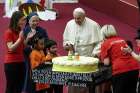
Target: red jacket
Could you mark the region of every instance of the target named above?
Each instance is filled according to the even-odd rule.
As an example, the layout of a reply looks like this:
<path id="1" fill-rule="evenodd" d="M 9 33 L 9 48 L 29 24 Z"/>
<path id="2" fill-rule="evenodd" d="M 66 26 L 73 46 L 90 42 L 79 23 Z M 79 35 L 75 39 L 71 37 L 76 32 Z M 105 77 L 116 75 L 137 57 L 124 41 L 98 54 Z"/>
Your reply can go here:
<path id="1" fill-rule="evenodd" d="M 122 51 L 121 49 L 122 47 L 126 47 L 127 45 L 127 44 L 124 39 L 121 38 L 116 36 L 117 37 L 111 37 L 105 40 L 101 46 L 101 51 L 100 55 L 102 62 L 105 58 L 109 57 L 110 59 L 110 61 L 112 65 L 112 74 L 114 75 L 126 72 L 128 71 L 137 70 L 139 69 L 138 64 L 138 62 L 130 55 L 132 54 L 127 53 L 127 54 Z"/>

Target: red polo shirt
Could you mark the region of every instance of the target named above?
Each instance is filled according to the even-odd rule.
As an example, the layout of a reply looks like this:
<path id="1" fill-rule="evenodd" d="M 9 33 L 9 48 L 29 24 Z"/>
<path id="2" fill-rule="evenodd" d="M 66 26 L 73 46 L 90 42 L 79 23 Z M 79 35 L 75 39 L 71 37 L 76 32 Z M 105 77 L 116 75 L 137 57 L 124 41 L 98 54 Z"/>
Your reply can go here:
<path id="1" fill-rule="evenodd" d="M 24 44 L 22 41 L 18 47 L 17 47 L 15 51 L 9 51 L 8 47 L 7 46 L 7 42 L 14 42 L 12 43 L 16 42 L 17 38 L 18 40 L 19 34 L 14 32 L 9 29 L 5 32 L 5 38 L 4 36 L 6 48 L 4 49 L 6 49 L 5 52 L 6 52 L 5 55 L 5 63 L 19 62 L 23 62 L 24 58 L 23 54 Z"/>
<path id="2" fill-rule="evenodd" d="M 108 57 L 109 57 L 112 65 L 112 74 L 114 75 L 126 72 L 128 71 L 137 70 L 139 69 L 138 64 L 138 63 L 128 52 L 127 54 L 122 51 L 121 48 L 122 47 L 126 47 L 127 45 L 128 44 L 124 41 L 125 40 L 119 37 L 111 37 L 109 38 L 103 42 L 103 44 L 101 46 L 101 51 L 100 56 L 102 61 L 103 60 Z"/>

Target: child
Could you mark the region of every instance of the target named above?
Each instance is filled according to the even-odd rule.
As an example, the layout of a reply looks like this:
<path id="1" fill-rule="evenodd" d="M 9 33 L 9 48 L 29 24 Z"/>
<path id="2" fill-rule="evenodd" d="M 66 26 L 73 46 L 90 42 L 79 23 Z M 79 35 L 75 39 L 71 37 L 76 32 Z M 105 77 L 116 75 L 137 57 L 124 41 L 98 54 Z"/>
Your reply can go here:
<path id="1" fill-rule="evenodd" d="M 51 61 L 53 60 L 51 59 L 58 56 L 57 51 L 57 43 L 56 42 L 52 40 L 48 40 L 47 42 L 46 40 L 46 45 L 47 51 L 46 60 L 50 62 Z M 53 84 L 50 86 L 51 92 L 52 93 L 63 93 L 63 86 L 61 85 L 56 85 Z M 53 91 L 54 91 L 55 92 L 53 92 Z"/>
<path id="2" fill-rule="evenodd" d="M 52 61 L 52 57 L 53 58 L 58 56 L 57 51 L 57 43 L 55 41 L 51 40 L 47 40 L 46 43 L 47 52 L 46 59 L 48 61 Z"/>
<path id="3" fill-rule="evenodd" d="M 33 49 L 30 55 L 30 59 L 31 69 L 33 69 L 40 65 L 41 64 L 46 61 L 46 58 L 43 50 L 44 50 L 45 45 L 44 42 L 45 44 L 44 40 L 46 40 L 40 35 L 38 34 L 33 37 L 33 41 L 32 45 Z M 36 92 L 34 93 L 46 93 L 47 89 L 48 87 L 49 89 L 49 85 L 48 84 L 36 83 L 35 86 L 35 90 Z"/>

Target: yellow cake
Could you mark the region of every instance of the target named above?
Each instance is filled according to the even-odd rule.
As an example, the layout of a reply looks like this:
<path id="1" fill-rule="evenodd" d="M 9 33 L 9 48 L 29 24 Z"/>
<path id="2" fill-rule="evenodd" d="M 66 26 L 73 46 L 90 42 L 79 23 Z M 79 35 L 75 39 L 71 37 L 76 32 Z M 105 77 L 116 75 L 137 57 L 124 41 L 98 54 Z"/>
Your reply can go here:
<path id="1" fill-rule="evenodd" d="M 79 59 L 80 60 L 77 60 L 73 58 L 73 60 L 69 60 L 68 57 L 69 56 L 64 56 L 60 57 L 57 57 L 52 59 L 53 65 L 53 69 L 51 70 L 55 71 L 66 72 L 83 73 L 88 72 L 93 72 L 98 70 L 98 65 L 99 59 L 91 57 L 80 56 Z"/>

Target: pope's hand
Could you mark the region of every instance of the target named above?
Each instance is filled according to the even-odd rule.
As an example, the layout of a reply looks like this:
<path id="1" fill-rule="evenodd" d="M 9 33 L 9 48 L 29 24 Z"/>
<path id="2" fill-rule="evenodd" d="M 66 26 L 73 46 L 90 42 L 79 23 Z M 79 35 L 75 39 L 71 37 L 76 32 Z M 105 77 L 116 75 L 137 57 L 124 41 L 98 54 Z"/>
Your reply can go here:
<path id="1" fill-rule="evenodd" d="M 66 44 L 64 47 L 65 50 L 70 51 L 74 51 L 74 48 L 72 44 Z"/>

